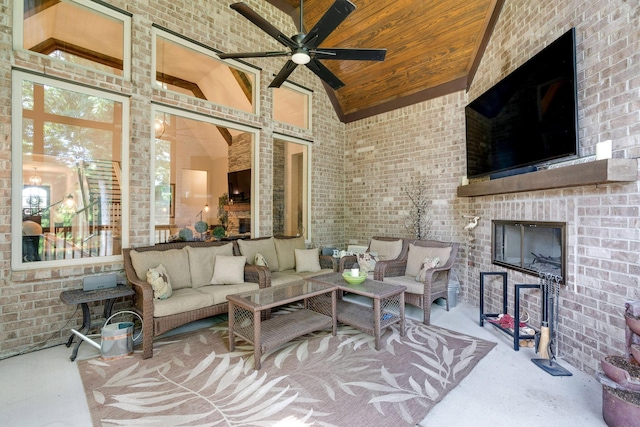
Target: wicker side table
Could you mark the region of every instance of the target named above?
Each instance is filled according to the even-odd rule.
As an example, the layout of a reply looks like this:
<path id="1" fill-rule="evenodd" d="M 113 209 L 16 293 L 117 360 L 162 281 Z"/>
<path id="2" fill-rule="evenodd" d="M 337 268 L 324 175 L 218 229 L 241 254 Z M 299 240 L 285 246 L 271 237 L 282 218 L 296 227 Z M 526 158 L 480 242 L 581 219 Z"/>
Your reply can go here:
<path id="1" fill-rule="evenodd" d="M 337 286 L 339 290 L 371 298 L 373 303 L 371 307 L 350 303 L 341 299 L 340 294 L 337 303 L 337 321 L 349 325 L 363 332 L 375 336 L 375 349 L 380 350 L 381 330 L 395 323 L 400 323 L 400 335 L 405 337 L 405 319 L 404 298 L 405 286 L 391 284 L 369 279 L 358 285 L 352 285 L 347 283 L 340 273 L 330 273 L 324 275 L 314 276 L 308 280 Z"/>
<path id="2" fill-rule="evenodd" d="M 83 321 L 80 330 L 82 334 L 87 335 L 92 327 L 98 326 L 98 324 L 92 325 L 90 310 L 88 304 L 89 302 L 105 301 L 103 314 L 105 319 L 111 316 L 112 309 L 116 299 L 134 294 L 133 289 L 125 285 L 118 285 L 114 288 L 110 288 L 88 291 L 84 291 L 81 289 L 69 290 L 61 292 L 60 297 L 61 301 L 65 304 L 70 305 L 80 304 L 83 314 Z M 70 357 L 71 362 L 76 359 L 79 348 L 83 341 L 79 339 L 76 344 Z M 75 335 L 72 333 L 66 344 L 67 348 L 71 346 Z"/>

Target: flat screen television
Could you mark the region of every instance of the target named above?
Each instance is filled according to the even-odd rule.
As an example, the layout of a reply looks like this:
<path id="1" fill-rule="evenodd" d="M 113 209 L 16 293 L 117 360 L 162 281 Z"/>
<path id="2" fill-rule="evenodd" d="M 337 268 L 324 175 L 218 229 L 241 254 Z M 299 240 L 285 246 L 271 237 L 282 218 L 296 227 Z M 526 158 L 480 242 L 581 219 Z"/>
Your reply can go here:
<path id="1" fill-rule="evenodd" d="M 501 176 L 529 171 L 535 166 L 555 160 L 578 156 L 577 119 L 577 103 L 575 29 L 572 28 L 498 83 L 465 107 L 467 166 L 467 176 L 471 178 L 489 175 L 493 178 Z"/>
<path id="2" fill-rule="evenodd" d="M 249 203 L 251 200 L 251 169 L 247 169 L 239 171 L 228 172 L 228 190 L 229 200 L 233 200 L 234 203 Z"/>

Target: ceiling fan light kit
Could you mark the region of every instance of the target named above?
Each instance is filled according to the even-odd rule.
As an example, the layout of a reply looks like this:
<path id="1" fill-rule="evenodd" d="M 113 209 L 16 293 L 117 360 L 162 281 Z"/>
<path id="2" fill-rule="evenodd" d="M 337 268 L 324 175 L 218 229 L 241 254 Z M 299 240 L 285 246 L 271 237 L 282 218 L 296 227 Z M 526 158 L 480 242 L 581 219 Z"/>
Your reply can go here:
<path id="1" fill-rule="evenodd" d="M 298 65 L 305 65 L 315 74 L 335 90 L 345 86 L 343 82 L 318 60 L 351 60 L 384 61 L 386 54 L 386 49 L 321 48 L 317 47 L 338 27 L 356 7 L 350 0 L 336 0 L 309 32 L 305 34 L 304 29 L 303 14 L 304 4 L 300 0 L 300 33 L 288 37 L 259 15 L 246 4 L 242 2 L 231 4 L 230 7 L 235 10 L 276 40 L 290 50 L 271 52 L 256 52 L 219 54 L 220 59 L 236 59 L 240 58 L 286 56 L 290 58 L 273 80 L 269 87 L 280 87 Z"/>

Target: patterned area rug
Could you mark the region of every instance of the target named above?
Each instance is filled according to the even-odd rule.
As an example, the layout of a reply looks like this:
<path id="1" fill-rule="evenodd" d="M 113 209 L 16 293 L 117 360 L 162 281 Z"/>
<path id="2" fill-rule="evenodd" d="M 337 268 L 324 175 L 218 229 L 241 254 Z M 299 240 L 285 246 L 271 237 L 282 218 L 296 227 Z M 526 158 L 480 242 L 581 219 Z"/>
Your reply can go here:
<path id="1" fill-rule="evenodd" d="M 237 341 L 236 352 L 228 353 L 228 331 L 226 321 L 207 329 L 154 341 L 154 358 L 142 360 L 139 352 L 126 359 L 105 362 L 98 358 L 78 362 L 94 426 L 350 426 L 393 426 L 414 425 L 422 420 L 431 408 L 456 386 L 496 344 L 433 326 L 427 326 L 407 319 L 406 337 L 400 337 L 398 329 L 388 329 L 382 338 L 382 350 L 375 351 L 373 337 L 341 324 L 335 337 L 328 331 L 307 335 L 264 355 L 261 370 L 253 370 L 253 346 Z"/>

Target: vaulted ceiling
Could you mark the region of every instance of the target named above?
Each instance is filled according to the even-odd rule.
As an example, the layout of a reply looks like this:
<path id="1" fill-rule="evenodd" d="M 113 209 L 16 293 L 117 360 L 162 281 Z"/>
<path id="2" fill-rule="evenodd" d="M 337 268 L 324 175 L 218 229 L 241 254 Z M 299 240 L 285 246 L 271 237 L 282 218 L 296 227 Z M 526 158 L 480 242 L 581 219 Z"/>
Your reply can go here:
<path id="1" fill-rule="evenodd" d="M 351 0 L 357 7 L 320 46 L 342 48 L 387 48 L 387 54 L 384 62 L 330 60 L 322 63 L 347 85 L 337 90 L 325 86 L 340 119 L 346 123 L 468 88 L 472 80 L 504 0 Z M 304 24 L 308 32 L 335 0 L 304 0 Z M 299 19 L 299 0 L 266 0 L 291 16 L 297 27 Z"/>

